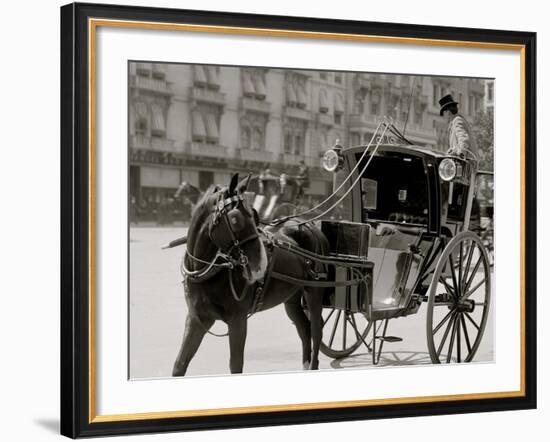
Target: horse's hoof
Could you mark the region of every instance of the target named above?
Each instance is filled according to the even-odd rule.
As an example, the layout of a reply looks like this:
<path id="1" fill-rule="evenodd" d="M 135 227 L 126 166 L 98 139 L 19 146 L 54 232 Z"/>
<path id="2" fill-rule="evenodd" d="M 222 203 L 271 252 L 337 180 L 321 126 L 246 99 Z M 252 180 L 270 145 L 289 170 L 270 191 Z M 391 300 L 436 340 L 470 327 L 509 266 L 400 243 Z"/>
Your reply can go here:
<path id="1" fill-rule="evenodd" d="M 312 363 L 310 366 L 310 370 L 318 370 L 319 368 L 319 364 L 317 361 L 316 363 Z"/>
<path id="2" fill-rule="evenodd" d="M 309 370 L 310 368 L 310 363 L 309 361 L 307 362 L 303 362 L 303 369 L 305 370 Z"/>

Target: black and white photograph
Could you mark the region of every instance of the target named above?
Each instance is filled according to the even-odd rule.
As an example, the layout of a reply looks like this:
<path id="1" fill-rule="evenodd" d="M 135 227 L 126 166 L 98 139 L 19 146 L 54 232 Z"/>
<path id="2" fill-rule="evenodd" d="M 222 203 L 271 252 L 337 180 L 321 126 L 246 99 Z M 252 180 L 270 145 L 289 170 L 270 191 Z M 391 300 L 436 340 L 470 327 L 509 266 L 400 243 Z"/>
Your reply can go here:
<path id="1" fill-rule="evenodd" d="M 492 282 L 496 271 L 493 242 L 494 212 L 494 119 L 496 84 L 494 78 L 412 75 L 405 72 L 363 72 L 157 62 L 153 60 L 128 61 L 128 316 L 128 378 L 139 379 L 324 370 L 375 369 L 432 364 L 492 363 L 495 359 L 494 313 L 497 303 Z"/>

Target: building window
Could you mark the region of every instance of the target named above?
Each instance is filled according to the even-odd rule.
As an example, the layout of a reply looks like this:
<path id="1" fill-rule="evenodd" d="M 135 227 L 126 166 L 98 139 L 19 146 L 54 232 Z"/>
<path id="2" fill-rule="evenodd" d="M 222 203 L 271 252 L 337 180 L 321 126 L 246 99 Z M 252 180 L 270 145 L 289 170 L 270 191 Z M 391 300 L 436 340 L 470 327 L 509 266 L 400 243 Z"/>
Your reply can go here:
<path id="1" fill-rule="evenodd" d="M 255 97 L 256 99 L 261 101 L 265 100 L 266 96 L 266 93 L 265 76 L 258 72 L 256 72 L 253 78 L 254 87 L 255 91 Z"/>
<path id="2" fill-rule="evenodd" d="M 319 99 L 319 111 L 322 113 L 326 113 L 329 111 L 328 100 L 327 91 L 323 89 L 320 90 Z"/>
<path id="3" fill-rule="evenodd" d="M 205 141 L 206 137 L 206 129 L 204 120 L 202 115 L 200 111 L 192 111 L 192 142 L 201 142 Z"/>
<path id="4" fill-rule="evenodd" d="M 207 88 L 214 90 L 219 90 L 220 88 L 219 73 L 219 67 L 215 66 L 205 66 L 204 68 L 206 75 Z"/>
<path id="5" fill-rule="evenodd" d="M 491 83 L 488 83 L 487 93 L 488 95 L 488 100 L 492 102 L 494 97 L 494 85 L 491 81 Z"/>
<path id="6" fill-rule="evenodd" d="M 219 131 L 222 114 L 222 107 L 219 106 L 200 103 L 192 112 L 192 141 L 195 142 L 213 144 L 219 144 L 219 139 L 220 135 Z"/>
<path id="7" fill-rule="evenodd" d="M 306 90 L 305 81 L 302 81 L 297 87 L 297 107 L 303 109 L 307 108 L 307 97 Z"/>
<path id="8" fill-rule="evenodd" d="M 145 118 L 139 118 L 136 120 L 135 129 L 135 134 L 141 136 L 145 136 L 147 133 L 147 122 Z"/>
<path id="9" fill-rule="evenodd" d="M 376 91 L 371 94 L 371 103 L 370 110 L 371 114 L 376 115 L 378 115 L 379 111 L 379 105 L 381 97 L 381 95 L 380 91 Z"/>
<path id="10" fill-rule="evenodd" d="M 420 111 L 415 111 L 415 124 L 419 125 L 417 126 L 422 126 L 423 122 L 423 113 Z"/>
<path id="11" fill-rule="evenodd" d="M 219 134 L 217 116 L 213 113 L 209 113 L 205 115 L 206 127 L 206 142 L 210 144 L 218 144 L 219 138 Z"/>
<path id="12" fill-rule="evenodd" d="M 198 65 L 194 65 L 196 66 L 193 66 L 194 79 L 194 83 L 195 87 L 204 88 L 207 84 L 207 80 L 205 71 L 204 66 Z"/>
<path id="13" fill-rule="evenodd" d="M 166 76 L 166 64 L 154 63 L 153 66 L 152 73 L 152 77 L 159 80 L 164 80 Z"/>
<path id="14" fill-rule="evenodd" d="M 295 107 L 297 103 L 297 96 L 295 88 L 293 84 L 287 84 L 286 87 L 286 102 L 287 106 L 291 107 Z"/>
<path id="15" fill-rule="evenodd" d="M 251 148 L 255 150 L 262 150 L 263 148 L 263 140 L 264 142 L 263 132 L 261 128 L 258 127 L 254 128 L 254 129 L 252 133 L 252 139 Z"/>
<path id="16" fill-rule="evenodd" d="M 334 97 L 334 118 L 335 124 L 342 124 L 342 116 L 344 112 L 344 105 L 343 98 L 341 94 L 337 93 Z"/>
<path id="17" fill-rule="evenodd" d="M 342 84 L 342 74 L 338 73 L 335 73 L 334 78 L 335 83 L 340 84 Z"/>
<path id="18" fill-rule="evenodd" d="M 246 149 L 250 149 L 251 137 L 250 129 L 248 126 L 244 126 L 241 130 L 241 148 Z"/>
<path id="19" fill-rule="evenodd" d="M 149 77 L 150 76 L 151 68 L 151 64 L 147 63 L 137 63 L 136 68 L 136 74 L 139 76 L 145 77 Z"/>
<path id="20" fill-rule="evenodd" d="M 307 106 L 306 78 L 306 77 L 299 74 L 289 73 L 286 77 L 285 87 L 286 89 L 286 105 L 290 107 L 296 107 L 304 110 Z"/>
<path id="21" fill-rule="evenodd" d="M 378 115 L 379 109 L 378 103 L 372 102 L 371 103 L 371 114 L 376 115 Z"/>
<path id="22" fill-rule="evenodd" d="M 305 142 L 307 127 L 307 122 L 297 119 L 290 118 L 284 130 L 284 153 L 286 154 L 303 155 L 305 151 Z"/>
<path id="23" fill-rule="evenodd" d="M 151 105 L 152 120 L 151 131 L 151 135 L 157 137 L 163 137 L 165 134 L 165 121 L 164 114 L 163 110 L 160 105 L 156 104 Z"/>
<path id="24" fill-rule="evenodd" d="M 325 80 L 327 80 L 327 73 L 325 72 L 320 72 L 320 79 Z"/>
<path id="25" fill-rule="evenodd" d="M 262 101 L 266 99 L 266 75 L 264 69 L 257 69 L 255 70 L 247 69 L 241 71 L 242 73 L 243 94 L 245 97 L 252 98 Z"/>
<path id="26" fill-rule="evenodd" d="M 241 120 L 241 145 L 242 149 L 265 150 L 265 137 L 268 119 L 266 115 L 262 113 L 251 112 L 247 112 L 245 116 Z"/>
<path id="27" fill-rule="evenodd" d="M 139 101 L 134 104 L 135 118 L 135 127 L 134 125 L 136 135 L 147 136 L 149 117 L 147 103 Z"/>
<path id="28" fill-rule="evenodd" d="M 284 137 L 284 153 L 289 154 L 292 152 L 292 136 L 290 132 L 288 131 L 286 131 Z"/>

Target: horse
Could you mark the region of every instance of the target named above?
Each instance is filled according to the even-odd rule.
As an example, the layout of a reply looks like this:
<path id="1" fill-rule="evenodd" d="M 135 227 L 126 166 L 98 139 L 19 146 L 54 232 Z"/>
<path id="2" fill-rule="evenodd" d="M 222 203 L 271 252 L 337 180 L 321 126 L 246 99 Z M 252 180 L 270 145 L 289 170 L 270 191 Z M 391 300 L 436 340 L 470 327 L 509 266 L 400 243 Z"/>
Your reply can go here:
<path id="1" fill-rule="evenodd" d="M 190 183 L 186 181 L 183 181 L 178 188 L 174 194 L 173 198 L 177 200 L 180 198 L 187 198 L 192 205 L 195 206 L 200 198 L 202 193 L 201 190 L 194 186 Z"/>
<path id="2" fill-rule="evenodd" d="M 250 175 L 240 183 L 236 173 L 227 188 L 210 187 L 197 203 L 190 223 L 187 240 L 187 250 L 183 258 L 185 296 L 188 308 L 183 339 L 173 367 L 173 376 L 184 376 L 204 337 L 217 319 L 227 323 L 230 351 L 229 369 L 232 374 L 243 372 L 245 343 L 247 332 L 247 320 L 251 314 L 269 309 L 284 303 L 285 311 L 295 326 L 302 344 L 302 364 L 304 369 L 317 370 L 319 365 L 318 355 L 322 336 L 322 298 L 325 288 L 297 285 L 296 280 L 312 279 L 312 263 L 284 249 L 275 248 L 270 252 L 269 263 L 266 250 L 271 247 L 259 230 L 259 220 L 257 214 L 249 207 L 243 195 L 247 188 Z M 269 229 L 269 236 L 315 253 L 327 254 L 328 243 L 321 231 L 311 224 L 298 226 L 292 221 L 287 221 L 278 227 Z M 269 277 L 272 271 L 295 278 L 291 281 Z M 307 315 L 302 303 L 307 305 Z"/>

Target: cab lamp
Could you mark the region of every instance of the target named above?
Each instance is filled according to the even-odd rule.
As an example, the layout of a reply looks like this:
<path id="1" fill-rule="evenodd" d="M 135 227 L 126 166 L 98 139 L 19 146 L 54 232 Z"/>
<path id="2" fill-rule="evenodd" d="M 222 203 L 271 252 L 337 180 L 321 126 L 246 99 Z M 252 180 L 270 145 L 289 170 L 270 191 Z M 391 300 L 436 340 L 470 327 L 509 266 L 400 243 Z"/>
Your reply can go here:
<path id="1" fill-rule="evenodd" d="M 338 170 L 342 166 L 343 160 L 342 156 L 337 151 L 333 149 L 328 149 L 325 153 L 322 159 L 322 165 L 325 170 L 329 172 L 334 172 Z"/>
<path id="2" fill-rule="evenodd" d="M 458 170 L 457 163 L 453 159 L 449 158 L 445 158 L 440 162 L 439 167 L 439 174 L 441 179 L 445 181 L 452 181 L 457 175 Z"/>

